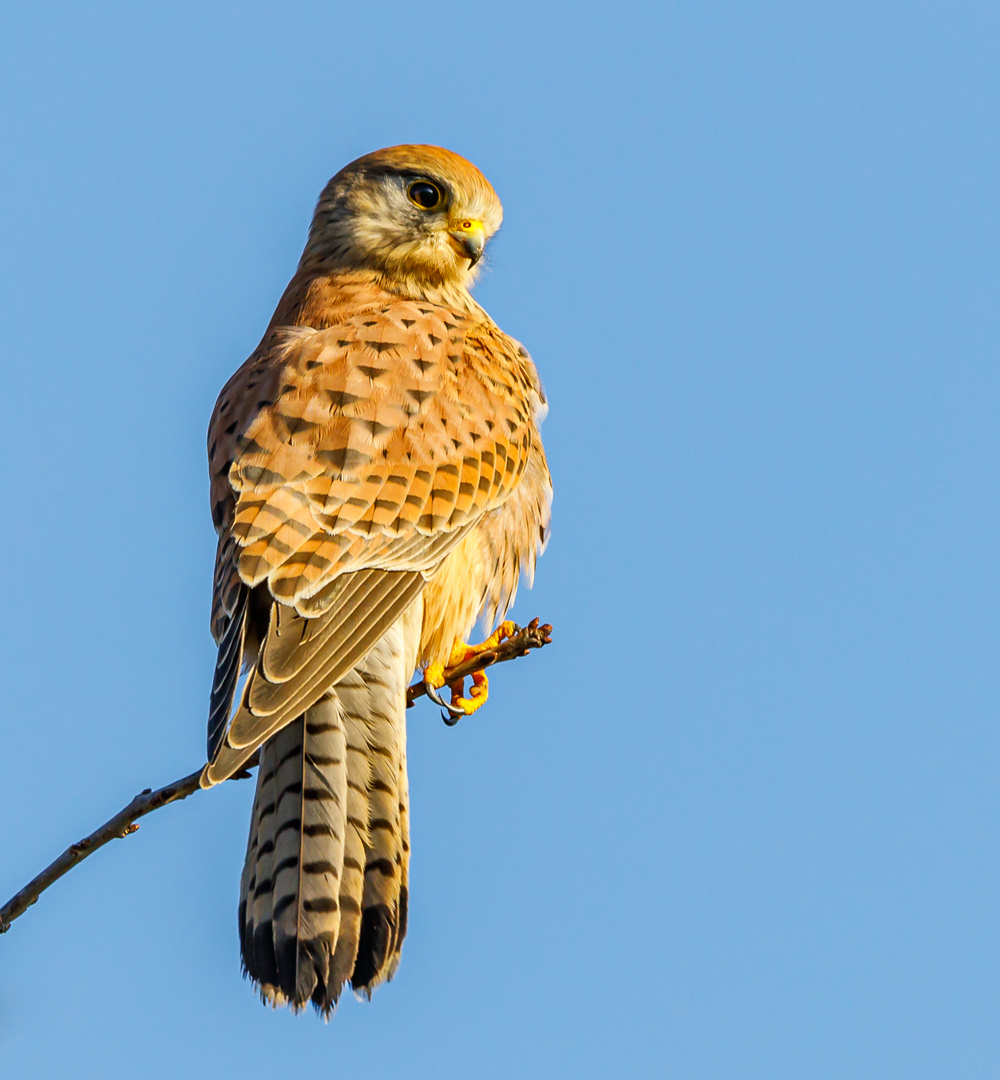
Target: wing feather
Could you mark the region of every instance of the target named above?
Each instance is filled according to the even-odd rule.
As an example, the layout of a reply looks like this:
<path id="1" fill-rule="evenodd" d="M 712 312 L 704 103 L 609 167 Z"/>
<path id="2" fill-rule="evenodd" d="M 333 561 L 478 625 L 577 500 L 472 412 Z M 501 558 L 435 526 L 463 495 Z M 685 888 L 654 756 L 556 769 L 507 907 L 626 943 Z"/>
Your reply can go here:
<path id="1" fill-rule="evenodd" d="M 382 572 L 358 572 L 370 579 L 370 586 L 364 590 L 359 604 L 348 612 L 340 609 L 337 614 L 344 616 L 340 631 L 326 636 L 325 644 L 295 678 L 279 684 L 268 684 L 259 670 L 252 672 L 244 689 L 243 699 L 216 754 L 203 771 L 202 786 L 210 786 L 226 779 L 241 767 L 264 741 L 318 701 L 330 686 L 344 676 L 368 651 L 419 594 L 425 583 L 420 573 Z"/>
<path id="2" fill-rule="evenodd" d="M 260 347 L 222 392 L 210 431 L 214 515 L 221 535 L 213 627 L 227 657 L 213 704 L 213 756 L 206 782 L 223 778 L 257 745 L 318 700 L 324 689 L 347 672 L 414 597 L 470 527 L 510 497 L 539 441 L 530 405 L 538 377 L 522 349 L 479 313 L 459 313 L 437 304 L 402 300 L 371 285 L 351 292 L 353 307 L 320 328 L 272 328 Z M 236 614 L 234 588 L 265 588 L 274 602 L 257 661 L 227 732 L 221 736 L 222 697 L 232 682 L 233 657 L 243 654 L 226 632 Z"/>

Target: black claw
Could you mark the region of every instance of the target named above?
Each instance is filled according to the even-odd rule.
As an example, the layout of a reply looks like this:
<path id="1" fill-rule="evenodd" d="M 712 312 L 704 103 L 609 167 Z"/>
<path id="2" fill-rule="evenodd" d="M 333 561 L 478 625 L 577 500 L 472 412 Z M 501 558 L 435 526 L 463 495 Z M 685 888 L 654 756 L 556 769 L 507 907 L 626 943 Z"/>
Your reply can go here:
<path id="1" fill-rule="evenodd" d="M 447 703 L 443 700 L 438 692 L 437 688 L 432 687 L 429 683 L 425 683 L 425 691 L 430 700 L 443 708 L 450 708 Z"/>
<path id="2" fill-rule="evenodd" d="M 427 695 L 432 701 L 443 709 L 442 718 L 448 726 L 454 726 L 462 716 L 466 715 L 464 711 L 456 709 L 448 703 L 444 701 L 438 693 L 437 689 L 425 683 L 425 690 Z"/>

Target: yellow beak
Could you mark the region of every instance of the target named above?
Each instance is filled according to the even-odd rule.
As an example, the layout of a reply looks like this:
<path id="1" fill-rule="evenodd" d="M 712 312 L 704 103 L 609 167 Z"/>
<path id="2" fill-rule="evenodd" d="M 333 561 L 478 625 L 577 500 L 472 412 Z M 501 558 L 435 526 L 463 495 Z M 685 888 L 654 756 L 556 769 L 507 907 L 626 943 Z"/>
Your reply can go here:
<path id="1" fill-rule="evenodd" d="M 470 259 L 470 268 L 478 262 L 482 255 L 485 244 L 485 232 L 483 224 L 477 220 L 466 219 L 458 223 L 449 230 L 449 234 L 457 243 L 461 249 L 462 254 Z"/>

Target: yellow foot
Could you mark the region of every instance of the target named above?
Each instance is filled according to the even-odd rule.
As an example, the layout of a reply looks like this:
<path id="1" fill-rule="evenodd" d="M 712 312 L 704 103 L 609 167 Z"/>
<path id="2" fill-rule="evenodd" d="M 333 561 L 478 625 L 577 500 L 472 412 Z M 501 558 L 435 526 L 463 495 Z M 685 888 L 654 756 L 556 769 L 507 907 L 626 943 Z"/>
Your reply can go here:
<path id="1" fill-rule="evenodd" d="M 516 624 L 509 620 L 504 622 L 481 644 L 475 646 L 460 641 L 452 650 L 447 665 L 436 662 L 425 668 L 424 679 L 428 696 L 446 710 L 445 722 L 453 726 L 461 716 L 470 715 L 482 706 L 488 699 L 488 678 L 482 670 L 472 674 L 472 684 L 468 698 L 464 696 L 464 678 L 447 682 L 451 693 L 450 703 L 446 704 L 437 693 L 437 689 L 445 684 L 445 667 L 454 668 L 494 648 L 517 632 Z"/>
<path id="2" fill-rule="evenodd" d="M 475 673 L 471 676 L 473 684 L 469 692 L 469 697 L 462 696 L 464 691 L 464 680 L 457 680 L 449 684 L 451 692 L 451 705 L 452 709 L 460 710 L 463 715 L 470 715 L 486 703 L 488 696 L 488 679 L 484 672 L 480 671 Z"/>
<path id="3" fill-rule="evenodd" d="M 512 621 L 508 620 L 501 623 L 493 633 L 479 645 L 472 645 L 459 641 L 454 647 L 448 660 L 447 667 L 454 667 L 497 647 L 501 642 L 514 635 L 517 631 L 517 625 Z"/>

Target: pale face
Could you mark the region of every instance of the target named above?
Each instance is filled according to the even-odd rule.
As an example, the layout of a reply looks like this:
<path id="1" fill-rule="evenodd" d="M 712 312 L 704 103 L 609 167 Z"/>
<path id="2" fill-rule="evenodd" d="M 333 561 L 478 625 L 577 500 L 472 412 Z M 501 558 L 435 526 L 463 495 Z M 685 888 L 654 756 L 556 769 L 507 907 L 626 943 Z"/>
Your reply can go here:
<path id="1" fill-rule="evenodd" d="M 342 266 L 375 269 L 392 277 L 409 279 L 434 285 L 471 283 L 473 269 L 482 255 L 486 241 L 498 229 L 503 213 L 495 192 L 478 170 L 460 158 L 437 148 L 408 147 L 378 152 L 348 166 L 331 181 L 320 200 L 310 238 L 309 248 Z"/>

